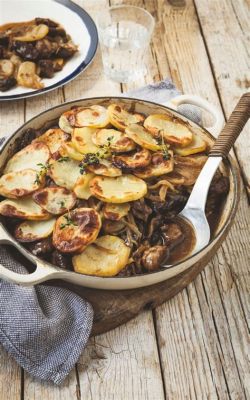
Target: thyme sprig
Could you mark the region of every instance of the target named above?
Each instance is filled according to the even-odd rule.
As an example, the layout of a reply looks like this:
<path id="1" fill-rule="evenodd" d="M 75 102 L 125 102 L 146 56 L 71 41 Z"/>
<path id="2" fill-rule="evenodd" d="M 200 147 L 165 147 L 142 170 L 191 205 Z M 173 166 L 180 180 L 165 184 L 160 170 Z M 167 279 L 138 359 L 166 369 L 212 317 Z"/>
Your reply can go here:
<path id="1" fill-rule="evenodd" d="M 163 159 L 166 160 L 168 160 L 170 158 L 169 149 L 169 145 L 167 145 L 164 141 L 163 133 L 161 130 L 160 133 L 161 137 L 158 138 L 158 144 L 159 144 L 163 155 Z"/>
<path id="2" fill-rule="evenodd" d="M 65 162 L 69 161 L 70 158 L 66 156 L 61 156 L 63 157 L 60 157 L 57 161 L 61 163 L 61 162 Z"/>
<path id="3" fill-rule="evenodd" d="M 64 218 L 66 222 L 61 224 L 60 227 L 60 229 L 64 229 L 64 228 L 72 225 L 73 226 L 77 226 L 77 225 L 71 218 L 70 213 L 69 213 L 65 215 L 64 214 Z"/>
<path id="4" fill-rule="evenodd" d="M 36 165 L 40 167 L 40 169 L 36 174 L 36 178 L 34 182 L 35 184 L 39 184 L 41 183 L 41 179 L 43 175 L 47 174 L 48 171 L 50 167 L 50 164 L 49 163 L 43 164 L 44 163 L 39 163 Z"/>
<path id="5" fill-rule="evenodd" d="M 79 165 L 80 169 L 80 174 L 84 174 L 86 172 L 86 168 L 90 165 L 96 165 L 100 164 L 100 160 L 107 158 L 112 155 L 111 154 L 111 148 L 110 150 L 111 143 L 114 137 L 115 136 L 112 136 L 107 138 L 107 144 L 99 146 L 100 148 L 99 152 L 93 153 L 86 153 L 83 158 Z"/>

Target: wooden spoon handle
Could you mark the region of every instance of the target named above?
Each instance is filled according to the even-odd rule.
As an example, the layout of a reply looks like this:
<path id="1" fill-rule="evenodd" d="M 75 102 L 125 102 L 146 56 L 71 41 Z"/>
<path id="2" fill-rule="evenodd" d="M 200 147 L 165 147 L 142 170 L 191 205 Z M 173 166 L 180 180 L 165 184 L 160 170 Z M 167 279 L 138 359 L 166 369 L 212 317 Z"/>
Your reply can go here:
<path id="1" fill-rule="evenodd" d="M 231 148 L 241 132 L 243 128 L 247 122 L 250 116 L 250 92 L 243 95 L 240 99 L 234 110 L 230 116 L 226 124 L 222 130 L 209 154 L 210 157 L 220 156 L 226 158 Z"/>

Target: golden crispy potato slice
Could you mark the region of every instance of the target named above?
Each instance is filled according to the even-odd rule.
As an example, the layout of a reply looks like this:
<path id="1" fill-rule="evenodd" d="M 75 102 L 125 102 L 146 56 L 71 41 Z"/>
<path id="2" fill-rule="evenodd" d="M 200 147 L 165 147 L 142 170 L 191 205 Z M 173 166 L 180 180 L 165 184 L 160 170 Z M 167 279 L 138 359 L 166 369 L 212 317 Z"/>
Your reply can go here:
<path id="1" fill-rule="evenodd" d="M 115 204 L 110 203 L 106 203 L 102 209 L 104 217 L 107 219 L 114 221 L 118 221 L 122 218 L 127 215 L 130 209 L 130 205 L 129 203 Z"/>
<path id="2" fill-rule="evenodd" d="M 151 156 L 150 152 L 146 149 L 142 149 L 130 155 L 117 155 L 113 156 L 113 162 L 117 167 L 122 168 L 132 169 L 133 170 L 139 168 L 143 168 L 149 165 L 151 161 Z"/>
<path id="3" fill-rule="evenodd" d="M 106 108 L 98 105 L 94 105 L 89 107 L 77 107 L 63 113 L 59 120 L 60 128 L 71 134 L 70 127 L 80 127 L 78 128 L 84 127 L 101 128 L 106 127 L 109 123 L 108 113 Z"/>
<path id="4" fill-rule="evenodd" d="M 90 173 L 85 173 L 79 177 L 73 190 L 75 194 L 77 197 L 78 198 L 87 200 L 92 195 L 90 191 L 89 184 L 91 180 L 95 175 L 96 174 Z"/>
<path id="5" fill-rule="evenodd" d="M 59 152 L 62 157 L 68 157 L 77 161 L 81 161 L 83 158 L 83 154 L 77 151 L 73 143 L 71 142 L 67 142 L 63 144 L 62 145 L 59 149 Z"/>
<path id="6" fill-rule="evenodd" d="M 55 215 L 62 214 L 69 210 L 73 208 L 76 202 L 76 198 L 75 194 L 71 191 L 63 187 L 47 187 L 38 191 L 33 194 L 33 200 L 38 204 L 44 209 L 50 213 Z"/>
<path id="7" fill-rule="evenodd" d="M 96 146 L 105 146 L 110 147 L 111 151 L 118 152 L 126 152 L 134 150 L 136 146 L 135 142 L 128 137 L 122 132 L 114 129 L 101 129 L 95 131 L 92 136 L 92 140 Z"/>
<path id="8" fill-rule="evenodd" d="M 130 124 L 125 130 L 126 135 L 136 143 L 142 147 L 148 149 L 148 150 L 157 151 L 161 149 L 161 147 L 158 142 L 156 138 L 154 138 L 150 132 L 146 130 L 143 126 L 136 124 Z"/>
<path id="9" fill-rule="evenodd" d="M 64 215 L 59 217 L 56 222 L 53 234 L 53 243 L 56 248 L 60 251 L 64 253 L 68 253 L 81 252 L 86 246 L 94 241 L 97 237 L 101 228 L 101 220 L 100 216 L 94 209 L 90 208 L 78 208 Z"/>
<path id="10" fill-rule="evenodd" d="M 145 119 L 144 123 L 144 127 L 149 131 L 155 136 L 163 135 L 164 138 L 168 143 L 182 147 L 184 147 L 188 145 L 192 142 L 193 138 L 193 134 L 190 126 L 184 122 L 180 120 L 175 119 L 171 116 L 162 114 L 152 114 Z"/>
<path id="11" fill-rule="evenodd" d="M 66 142 L 67 141 L 69 136 L 61 129 L 57 128 L 53 128 L 48 130 L 43 134 L 37 138 L 32 141 L 32 143 L 38 142 L 42 142 L 46 144 L 52 154 L 58 151 L 62 144 Z"/>
<path id="12" fill-rule="evenodd" d="M 36 64 L 30 61 L 26 61 L 21 63 L 18 69 L 17 75 L 16 79 L 19 86 L 28 87 L 26 88 L 40 89 L 44 87 L 43 83 L 41 83 L 41 79 L 36 73 Z"/>
<path id="13" fill-rule="evenodd" d="M 73 131 L 72 142 L 78 152 L 85 154 L 90 153 L 96 153 L 101 150 L 93 143 L 92 138 L 93 135 L 96 130 L 95 128 L 85 127 L 83 128 L 75 128 Z"/>
<path id="14" fill-rule="evenodd" d="M 8 162 L 4 170 L 4 174 L 11 172 L 21 171 L 25 169 L 32 169 L 37 171 L 41 171 L 41 164 L 46 165 L 50 157 L 50 152 L 48 147 L 43 143 L 32 143 L 27 146 L 20 151 L 15 154 Z"/>
<path id="15" fill-rule="evenodd" d="M 131 124 L 139 123 L 144 121 L 145 117 L 141 114 L 129 112 L 124 108 L 121 106 L 117 104 L 111 104 L 108 108 L 108 110 L 109 120 L 112 125 L 118 129 L 125 131 L 125 128 Z"/>
<path id="16" fill-rule="evenodd" d="M 38 205 L 34 201 L 31 197 L 26 197 L 18 199 L 8 199 L 0 202 L 0 214 L 9 217 L 15 217 L 23 219 L 32 220 L 46 220 L 50 218 L 50 214 Z"/>
<path id="17" fill-rule="evenodd" d="M 40 188 L 44 186 L 45 180 L 45 176 L 38 176 L 37 171 L 30 169 L 19 171 L 13 172 L 3 175 L 0 179 L 0 195 L 4 196 L 8 198 L 16 198 L 25 196 L 32 193 Z"/>
<path id="18" fill-rule="evenodd" d="M 27 26 L 22 35 L 14 37 L 14 41 L 15 40 L 23 42 L 30 42 L 40 40 L 44 38 L 49 32 L 49 28 L 47 25 L 43 24 L 38 24 L 40 25 L 35 25 Z"/>
<path id="19" fill-rule="evenodd" d="M 62 157 L 57 160 L 50 160 L 50 165 L 49 174 L 50 176 L 58 186 L 60 186 L 64 187 L 69 190 L 73 190 L 78 178 L 81 176 L 80 171 L 79 162 L 70 158 L 66 157 Z"/>
<path id="20" fill-rule="evenodd" d="M 191 143 L 187 146 L 183 148 L 181 147 L 176 147 L 174 148 L 174 152 L 181 156 L 187 156 L 205 151 L 207 146 L 207 144 L 199 135 L 195 134 L 193 134 L 193 139 Z"/>
<path id="21" fill-rule="evenodd" d="M 154 176 L 159 176 L 173 171 L 174 166 L 174 162 L 173 155 L 172 151 L 169 151 L 169 155 L 170 157 L 169 159 L 165 159 L 165 155 L 161 152 L 157 152 L 152 155 L 152 157 L 151 164 L 144 168 L 140 169 L 134 171 L 134 174 L 138 177 L 144 179 L 150 178 Z"/>
<path id="22" fill-rule="evenodd" d="M 123 240 L 115 236 L 106 235 L 99 238 L 93 243 L 86 248 L 82 253 L 73 257 L 72 260 L 75 272 L 88 275 L 103 276 L 115 276 L 125 267 L 128 262 L 130 254 L 130 248 L 126 246 Z"/>
<path id="23" fill-rule="evenodd" d="M 142 180 L 132 175 L 128 174 L 113 178 L 109 177 L 98 176 L 94 178 L 90 182 L 90 190 L 92 195 L 105 202 L 114 203 L 125 203 L 142 198 L 147 192 L 147 187 L 146 183 Z"/>
<path id="24" fill-rule="evenodd" d="M 93 164 L 88 166 L 88 170 L 91 172 L 96 174 L 97 175 L 101 175 L 105 176 L 114 177 L 120 176 L 122 175 L 122 171 L 118 168 L 112 165 L 112 164 L 110 161 L 103 159 L 97 164 Z"/>
<path id="25" fill-rule="evenodd" d="M 67 111 L 60 116 L 58 124 L 60 128 L 61 129 L 65 132 L 71 134 L 72 134 L 73 130 L 73 126 L 70 123 L 70 116 L 75 112 L 72 110 L 68 110 L 70 111 Z"/>
<path id="26" fill-rule="evenodd" d="M 51 235 L 53 231 L 55 225 L 56 219 L 55 218 L 45 221 L 25 221 L 20 224 L 16 227 L 15 232 L 14 234 L 16 239 L 21 242 L 31 242 L 43 239 Z"/>

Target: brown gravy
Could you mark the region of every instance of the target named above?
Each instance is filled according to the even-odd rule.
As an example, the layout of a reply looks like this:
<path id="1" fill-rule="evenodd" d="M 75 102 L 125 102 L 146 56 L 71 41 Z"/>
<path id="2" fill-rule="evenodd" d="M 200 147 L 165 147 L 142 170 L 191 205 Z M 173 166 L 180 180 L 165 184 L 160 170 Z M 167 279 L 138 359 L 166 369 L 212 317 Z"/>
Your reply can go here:
<path id="1" fill-rule="evenodd" d="M 182 218 L 177 218 L 177 219 L 176 223 L 180 226 L 185 236 L 185 239 L 172 250 L 169 258 L 167 262 L 168 263 L 173 264 L 178 262 L 188 257 L 195 245 L 196 241 L 196 239 L 194 231 L 191 224 L 186 221 Z"/>

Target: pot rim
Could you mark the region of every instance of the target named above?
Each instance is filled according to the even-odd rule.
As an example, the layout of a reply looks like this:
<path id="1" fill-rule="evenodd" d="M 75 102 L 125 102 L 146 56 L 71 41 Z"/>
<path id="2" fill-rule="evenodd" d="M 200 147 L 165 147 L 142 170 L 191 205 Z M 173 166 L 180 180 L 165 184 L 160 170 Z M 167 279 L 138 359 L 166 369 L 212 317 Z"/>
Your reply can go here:
<path id="1" fill-rule="evenodd" d="M 220 229 L 209 243 L 195 254 L 188 257 L 181 261 L 166 268 L 162 267 L 162 269 L 155 271 L 127 277 L 117 276 L 109 277 L 81 274 L 74 271 L 64 270 L 46 261 L 42 260 L 44 264 L 54 268 L 57 271 L 63 271 L 64 273 L 84 276 L 96 280 L 115 280 L 120 279 L 124 280 L 138 279 L 138 277 L 144 277 L 161 273 L 167 270 L 171 270 L 184 264 L 193 258 L 198 256 L 202 253 L 221 236 L 234 217 L 237 210 L 238 204 L 237 200 L 239 196 L 240 178 L 239 168 L 230 154 L 226 159 L 223 160 L 229 168 L 232 174 L 234 186 L 233 199 L 230 212 Z M 170 114 L 177 114 L 178 117 L 186 122 L 193 124 L 205 132 L 205 133 L 210 139 L 214 140 L 214 137 L 207 129 L 178 112 L 165 105 L 147 100 L 125 96 L 115 96 L 97 96 L 72 100 L 52 107 L 34 116 L 23 124 L 5 140 L 0 151 L 0 156 L 11 140 L 28 124 L 35 120 L 39 117 L 62 107 L 82 101 L 107 100 L 111 99 L 135 101 L 148 103 L 155 106 L 165 108 Z M 28 254 L 30 260 L 40 261 L 41 259 L 35 256 L 18 242 L 11 236 L 12 240 L 16 243 L 17 247 L 21 247 L 24 253 Z M 6 233 L 10 235 L 3 224 L 0 221 L 0 224 Z"/>

